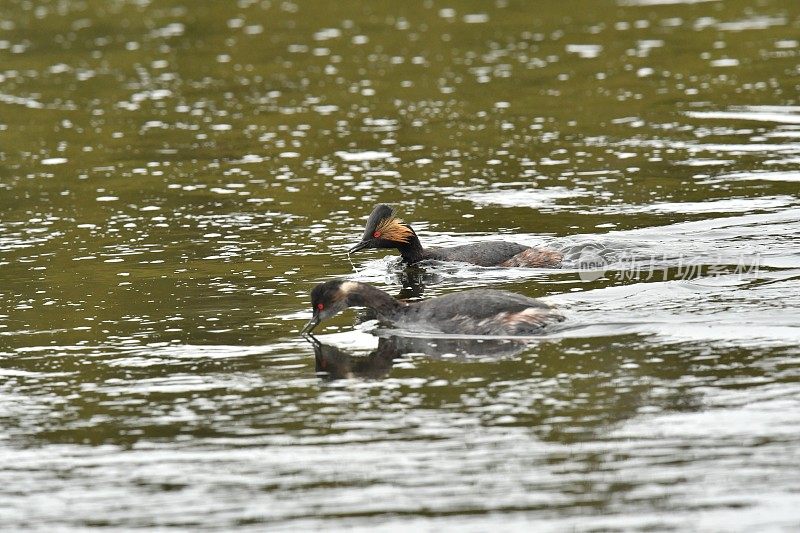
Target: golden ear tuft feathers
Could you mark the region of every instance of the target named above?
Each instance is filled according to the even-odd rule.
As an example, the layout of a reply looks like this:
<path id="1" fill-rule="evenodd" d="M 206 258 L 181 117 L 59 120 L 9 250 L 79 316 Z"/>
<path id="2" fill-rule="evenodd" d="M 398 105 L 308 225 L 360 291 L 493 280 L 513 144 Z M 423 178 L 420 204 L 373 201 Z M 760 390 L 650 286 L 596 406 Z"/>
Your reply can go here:
<path id="1" fill-rule="evenodd" d="M 413 231 L 407 226 L 402 224 L 402 220 L 396 217 L 393 217 L 381 220 L 376 229 L 376 233 L 380 233 L 380 238 L 395 242 L 408 243 Z"/>

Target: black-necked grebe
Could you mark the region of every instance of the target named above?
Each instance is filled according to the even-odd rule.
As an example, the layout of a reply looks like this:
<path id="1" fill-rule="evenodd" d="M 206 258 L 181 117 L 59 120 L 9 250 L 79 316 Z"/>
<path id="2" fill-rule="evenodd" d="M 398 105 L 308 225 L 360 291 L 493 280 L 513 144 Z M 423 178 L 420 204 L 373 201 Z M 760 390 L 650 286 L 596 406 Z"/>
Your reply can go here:
<path id="1" fill-rule="evenodd" d="M 530 335 L 540 333 L 547 324 L 563 321 L 563 317 L 547 304 L 519 294 L 498 290 L 478 289 L 444 295 L 427 300 L 407 303 L 397 300 L 385 292 L 365 283 L 340 280 L 334 280 L 316 285 L 311 294 L 313 316 L 303 329 L 301 333 L 309 333 L 321 322 L 352 306 L 369 308 L 374 311 L 380 321 L 411 329 L 449 334 L 488 335 Z"/>
<path id="2" fill-rule="evenodd" d="M 488 241 L 446 248 L 423 248 L 416 234 L 410 225 L 395 216 L 392 208 L 384 204 L 380 204 L 375 207 L 368 220 L 365 232 L 360 243 L 350 249 L 350 253 L 367 248 L 395 248 L 400 252 L 403 262 L 411 264 L 426 260 L 451 261 L 464 262 L 486 267 L 494 266 L 505 267 L 556 267 L 561 264 L 562 254 L 557 251 L 532 247 L 505 241 Z"/>

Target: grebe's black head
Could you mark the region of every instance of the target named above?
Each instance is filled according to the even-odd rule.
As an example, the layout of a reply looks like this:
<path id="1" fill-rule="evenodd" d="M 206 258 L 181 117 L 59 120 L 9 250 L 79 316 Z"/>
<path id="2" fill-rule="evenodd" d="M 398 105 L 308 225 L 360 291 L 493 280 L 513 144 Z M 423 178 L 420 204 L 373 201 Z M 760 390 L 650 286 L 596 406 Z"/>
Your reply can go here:
<path id="1" fill-rule="evenodd" d="M 348 294 L 358 288 L 359 283 L 341 280 L 332 280 L 317 285 L 311 292 L 312 316 L 311 320 L 302 329 L 301 333 L 309 333 L 321 322 L 330 318 L 343 311 L 349 307 L 348 298 Z"/>
<path id="2" fill-rule="evenodd" d="M 414 233 L 410 226 L 395 216 L 394 211 L 391 207 L 385 204 L 378 204 L 373 210 L 367 222 L 365 230 L 360 243 L 349 250 L 350 253 L 369 248 L 397 248 L 408 243 Z"/>

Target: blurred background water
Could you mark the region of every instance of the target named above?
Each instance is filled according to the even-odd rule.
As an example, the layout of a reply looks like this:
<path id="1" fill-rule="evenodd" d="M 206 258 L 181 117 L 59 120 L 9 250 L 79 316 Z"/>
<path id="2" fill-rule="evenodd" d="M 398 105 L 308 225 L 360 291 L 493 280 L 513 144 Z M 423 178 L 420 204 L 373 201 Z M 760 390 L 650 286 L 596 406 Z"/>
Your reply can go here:
<path id="1" fill-rule="evenodd" d="M 664 0 L 393 2 L 117 0 L 7 0 L 0 9 L 0 524 L 9 529 L 178 527 L 195 529 L 422 528 L 574 530 L 788 530 L 800 528 L 800 194 L 800 12 L 796 0 Z M 397 296 L 419 298 L 477 286 L 512 290 L 557 304 L 569 318 L 564 327 L 531 344 L 377 335 L 351 311 L 326 324 L 317 346 L 296 335 L 310 315 L 308 293 L 317 282 L 341 276 L 371 282 Z M 376 202 L 392 203 L 428 245 L 456 244 L 499 236 L 565 250 L 568 262 L 561 270 L 485 269 L 436 264 L 404 271 L 394 255 L 372 251 L 346 258 Z M 604 267 L 593 276 L 577 268 L 586 249 L 598 255 Z"/>

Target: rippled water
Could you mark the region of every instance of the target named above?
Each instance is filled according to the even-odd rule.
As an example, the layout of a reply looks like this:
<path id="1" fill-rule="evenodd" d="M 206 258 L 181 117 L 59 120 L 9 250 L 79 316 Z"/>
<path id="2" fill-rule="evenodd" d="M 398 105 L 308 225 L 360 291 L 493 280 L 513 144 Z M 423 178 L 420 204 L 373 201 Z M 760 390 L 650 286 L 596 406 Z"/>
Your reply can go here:
<path id="1" fill-rule="evenodd" d="M 87 0 L 78 2 L 8 2 L 0 22 L 0 455 L 0 524 L 7 528 L 58 529 L 164 527 L 219 529 L 403 528 L 579 530 L 790 530 L 800 527 L 800 193 L 799 13 L 795 0 L 599 0 L 595 2 L 335 2 L 308 1 L 168 2 Z M 310 314 L 307 294 L 317 282 L 335 277 L 371 282 L 399 297 L 424 298 L 464 288 L 491 286 L 543 298 L 562 309 L 568 320 L 532 343 L 498 339 L 432 338 L 377 328 L 351 311 L 325 324 L 315 344 L 296 335 Z M 498 237 L 559 248 L 567 258 L 563 270 L 493 269 L 437 264 L 404 270 L 391 253 L 347 254 L 376 202 L 392 203 L 428 245 L 456 244 Z"/>

